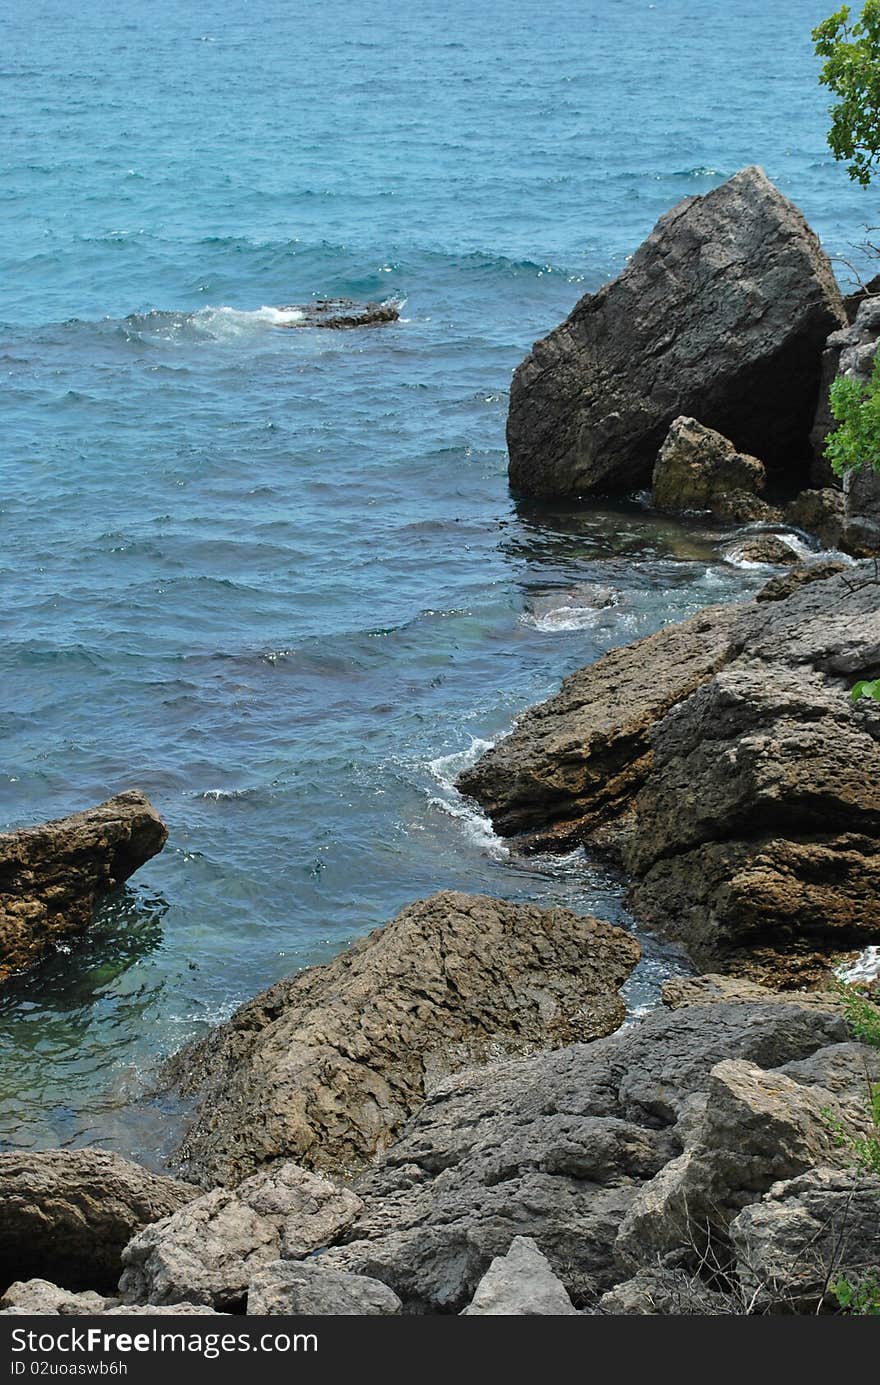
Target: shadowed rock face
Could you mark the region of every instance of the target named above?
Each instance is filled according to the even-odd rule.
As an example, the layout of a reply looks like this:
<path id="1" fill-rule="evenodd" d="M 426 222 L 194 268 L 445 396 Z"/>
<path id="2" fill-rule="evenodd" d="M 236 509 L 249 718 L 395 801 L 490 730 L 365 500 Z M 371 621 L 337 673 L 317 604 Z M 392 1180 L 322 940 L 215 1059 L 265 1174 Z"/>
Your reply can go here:
<path id="1" fill-rule="evenodd" d="M 197 1182 L 235 1184 L 265 1165 L 287 1158 L 323 1171 L 357 1171 L 389 1145 L 429 1088 L 451 1072 L 504 1055 L 605 1035 L 621 1024 L 626 1010 L 617 990 L 639 958 L 638 943 L 619 928 L 557 908 L 551 910 L 454 893 L 443 893 L 413 905 L 328 964 L 284 980 L 240 1008 L 232 1019 L 172 1061 L 169 1076 L 202 1101 L 199 1114 L 180 1150 L 181 1164 Z"/>
<path id="2" fill-rule="evenodd" d="M 4 1288 L 12 1281 L 44 1276 L 70 1290 L 91 1289 L 110 1293 L 120 1276 L 122 1251 L 131 1237 L 145 1225 L 173 1213 L 196 1194 L 197 1190 L 170 1178 L 159 1176 L 107 1150 L 85 1149 L 0 1154 L 0 1282 Z"/>
<path id="3" fill-rule="evenodd" d="M 662 218 L 619 278 L 579 302 L 567 320 L 536 345 L 513 377 L 507 430 L 512 488 L 524 495 L 557 496 L 629 490 L 649 483 L 653 464 L 672 420 L 690 414 L 731 440 L 739 451 L 761 457 L 772 473 L 808 474 L 809 434 L 816 402 L 822 353 L 827 335 L 846 323 L 844 307 L 830 264 L 799 210 L 756 168 L 747 168 L 706 196 L 686 199 Z"/>
<path id="4" fill-rule="evenodd" d="M 818 980 L 834 952 L 878 941 L 875 899 L 880 885 L 880 714 L 875 703 L 850 701 L 852 683 L 880 672 L 880 586 L 873 579 L 873 564 L 839 571 L 832 563 L 770 583 L 761 600 L 707 611 L 608 655 L 571 676 L 556 696 L 525 714 L 515 729 L 460 778 L 459 787 L 483 804 L 501 833 L 527 833 L 526 844 L 539 847 L 582 842 L 611 852 L 633 874 L 632 904 L 640 917 L 683 940 L 702 968 L 735 969 L 793 987 Z"/>
<path id="5" fill-rule="evenodd" d="M 87 929 L 98 898 L 127 880 L 135 870 L 159 851 L 167 840 L 167 829 L 144 794 L 134 790 L 117 796 L 92 809 L 34 827 L 0 835 L 0 980 L 37 962 L 55 943 Z"/>
<path id="6" fill-rule="evenodd" d="M 400 312 L 399 306 L 392 302 L 359 304 L 347 299 L 319 300 L 305 305 L 290 305 L 281 311 L 303 311 L 303 319 L 281 324 L 289 329 L 312 327 L 340 330 L 382 325 L 399 320 Z"/>

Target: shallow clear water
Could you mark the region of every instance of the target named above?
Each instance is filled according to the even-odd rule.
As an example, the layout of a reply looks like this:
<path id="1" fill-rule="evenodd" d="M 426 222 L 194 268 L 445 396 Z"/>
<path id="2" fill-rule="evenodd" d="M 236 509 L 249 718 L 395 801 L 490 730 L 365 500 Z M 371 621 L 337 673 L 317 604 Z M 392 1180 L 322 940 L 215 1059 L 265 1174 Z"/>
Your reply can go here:
<path id="1" fill-rule="evenodd" d="M 844 251 L 876 214 L 824 149 L 825 107 L 808 38 L 829 0 L 623 3 L 430 2 L 188 5 L 7 0 L 0 76 L 6 169 L 0 190 L 0 369 L 2 373 L 2 827 L 69 813 L 134 784 L 148 792 L 172 829 L 169 844 L 104 911 L 90 936 L 8 990 L 0 1003 L 0 1141 L 27 1146 L 98 1142 L 157 1161 L 173 1131 L 173 1114 L 138 1097 L 157 1059 L 284 972 L 322 959 L 420 894 L 445 886 L 562 902 L 623 919 L 620 883 L 579 859 L 517 860 L 451 789 L 455 769 L 581 662 L 700 606 L 754 588 L 767 574 L 725 566 L 711 537 L 626 509 L 604 514 L 513 505 L 506 488 L 503 431 L 509 373 L 534 340 L 615 271 L 669 205 L 756 161 L 801 205 L 832 251 Z M 406 299 L 398 326 L 341 335 L 283 328 L 270 308 L 329 295 Z M 668 956 L 652 945 L 631 997 L 643 1004 Z"/>

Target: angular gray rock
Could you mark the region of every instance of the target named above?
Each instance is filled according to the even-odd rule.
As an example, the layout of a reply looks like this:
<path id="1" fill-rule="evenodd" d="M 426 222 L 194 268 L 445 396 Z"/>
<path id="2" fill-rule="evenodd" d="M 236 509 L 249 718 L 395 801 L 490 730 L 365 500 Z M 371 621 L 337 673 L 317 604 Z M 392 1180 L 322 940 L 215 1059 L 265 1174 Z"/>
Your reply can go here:
<path id="1" fill-rule="evenodd" d="M 741 1209 L 781 1179 L 806 1171 L 816 1163 L 841 1168 L 852 1162 L 852 1151 L 838 1140 L 836 1127 L 858 1134 L 866 1124 L 864 1103 L 840 1100 L 825 1088 L 803 1085 L 778 1070 L 768 1072 L 749 1061 L 728 1059 L 716 1065 L 709 1075 L 705 1097 L 683 1153 L 668 1164 L 637 1194 L 620 1226 L 615 1248 L 619 1263 L 630 1269 L 652 1264 L 673 1252 L 691 1249 L 696 1262 L 726 1241 L 728 1225 Z"/>
<path id="2" fill-rule="evenodd" d="M 367 1316 L 400 1314 L 401 1302 L 394 1292 L 378 1280 L 361 1275 L 351 1274 L 326 1267 L 318 1259 L 300 1263 L 284 1260 L 275 1261 L 258 1270 L 250 1281 L 247 1298 L 247 1315 L 346 1315 Z"/>
<path id="3" fill-rule="evenodd" d="M 0 1311 L 10 1314 L 27 1315 L 88 1315 L 102 1313 L 108 1304 L 114 1301 L 92 1291 L 76 1293 L 40 1278 L 33 1278 L 26 1281 L 13 1282 L 0 1298 Z"/>
<path id="4" fill-rule="evenodd" d="M 58 942 L 84 931 L 90 924 L 97 899 L 123 882 L 164 846 L 168 831 L 144 794 L 133 791 L 118 795 L 92 809 L 34 827 L 0 834 L 0 981 L 34 964 Z"/>
<path id="5" fill-rule="evenodd" d="M 0 1154 L 0 1284 L 37 1278 L 60 1282 L 66 1290 L 112 1291 L 119 1276 L 123 1248 L 139 1229 L 179 1209 L 198 1193 L 195 1188 L 153 1173 L 109 1151 L 89 1148 Z"/>
<path id="6" fill-rule="evenodd" d="M 762 1200 L 744 1209 L 730 1226 L 730 1236 L 736 1259 L 736 1270 L 744 1299 L 758 1312 L 812 1313 L 834 1305 L 833 1283 L 839 1276 L 855 1280 L 865 1273 L 880 1271 L 880 1178 L 857 1170 L 821 1167 L 773 1186 Z"/>
<path id="7" fill-rule="evenodd" d="M 670 513 L 708 512 L 722 522 L 741 523 L 777 517 L 777 513 L 761 499 L 767 482 L 764 464 L 756 458 L 739 453 L 728 439 L 692 418 L 682 416 L 675 419 L 669 429 L 654 466 L 652 481 L 653 505 L 660 511 Z"/>
<path id="8" fill-rule="evenodd" d="M 873 556 L 880 553 L 880 473 L 867 465 L 858 470 L 848 472 L 844 479 L 844 522 L 841 543 L 845 550 L 858 557 Z"/>
<path id="9" fill-rule="evenodd" d="M 577 1307 L 594 1300 L 622 1279 L 614 1248 L 618 1232 L 640 1189 L 679 1155 L 698 1122 L 714 1066 L 734 1057 L 774 1069 L 849 1037 L 842 1018 L 789 1003 L 697 1006 L 658 1012 L 608 1038 L 460 1074 L 434 1089 L 395 1145 L 356 1185 L 365 1205 L 361 1216 L 320 1257 L 322 1265 L 382 1279 L 410 1306 L 430 1311 L 461 1312 L 493 1259 L 507 1254 L 514 1236 L 533 1236 Z"/>
<path id="10" fill-rule="evenodd" d="M 631 1278 L 619 1284 L 602 1296 L 596 1309 L 599 1313 L 609 1315 L 733 1316 L 743 1313 L 741 1301 L 733 1295 L 715 1290 L 698 1277 L 683 1270 L 660 1266 L 642 1268 Z"/>
<path id="11" fill-rule="evenodd" d="M 462 1311 L 462 1315 L 574 1315 L 576 1311 L 565 1288 L 553 1272 L 548 1261 L 532 1238 L 518 1235 L 512 1242 L 508 1254 L 494 1258 L 480 1281 L 470 1305 Z"/>
<path id="12" fill-rule="evenodd" d="M 507 429 L 511 486 L 524 495 L 547 496 L 630 490 L 649 483 L 655 458 L 673 418 L 689 414 L 732 440 L 739 451 L 761 457 L 775 473 L 807 471 L 810 428 L 816 403 L 822 353 L 828 334 L 846 324 L 844 305 L 829 262 L 799 210 L 756 168 L 747 168 L 705 196 L 686 199 L 664 216 L 618 278 L 580 301 L 566 320 L 535 346 L 513 376 Z"/>
<path id="13" fill-rule="evenodd" d="M 354 1193 L 292 1163 L 276 1164 L 242 1183 L 235 1191 L 217 1187 L 134 1237 L 122 1253 L 124 1271 L 119 1283 L 120 1295 L 126 1302 L 164 1304 L 191 1302 L 236 1310 L 244 1300 L 251 1278 L 259 1268 L 283 1256 L 304 1256 L 340 1234 L 359 1214 L 363 1204 Z"/>
<path id="14" fill-rule="evenodd" d="M 455 1070 L 505 1055 L 607 1034 L 623 1021 L 625 1008 L 618 991 L 639 957 L 638 944 L 620 928 L 562 910 L 507 903 L 482 896 L 442 893 L 413 905 L 328 964 L 288 978 L 240 1008 L 227 1023 L 173 1061 L 170 1074 L 201 1101 L 197 1118 L 181 1147 L 182 1166 L 200 1183 L 235 1183 L 254 1169 L 290 1157 L 315 1168 L 351 1174 L 388 1146 L 431 1085 Z"/>

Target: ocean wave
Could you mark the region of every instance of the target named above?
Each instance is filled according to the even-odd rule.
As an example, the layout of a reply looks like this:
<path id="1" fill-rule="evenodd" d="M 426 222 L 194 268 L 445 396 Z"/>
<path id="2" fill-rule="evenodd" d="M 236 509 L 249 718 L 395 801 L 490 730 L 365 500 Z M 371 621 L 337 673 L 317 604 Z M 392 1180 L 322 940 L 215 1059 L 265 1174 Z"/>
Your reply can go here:
<path id="1" fill-rule="evenodd" d="M 428 805 L 459 821 L 469 840 L 482 852 L 498 860 L 506 860 L 510 855 L 509 847 L 496 834 L 489 818 L 471 801 L 461 796 L 454 782 L 463 770 L 472 766 L 495 743 L 472 736 L 470 746 L 465 749 L 437 757 L 429 761 L 426 767 L 439 788 L 439 792 L 428 794 Z"/>
<path id="2" fill-rule="evenodd" d="M 724 552 L 725 562 L 732 566 L 746 571 L 759 569 L 774 568 L 777 564 L 758 561 L 744 556 L 743 547 L 747 541 L 745 537 L 730 545 Z M 815 556 L 815 548 L 792 532 L 781 532 L 773 530 L 773 535 L 787 545 L 797 556 L 799 560 L 806 561 Z M 759 533 L 750 537 L 760 537 Z"/>

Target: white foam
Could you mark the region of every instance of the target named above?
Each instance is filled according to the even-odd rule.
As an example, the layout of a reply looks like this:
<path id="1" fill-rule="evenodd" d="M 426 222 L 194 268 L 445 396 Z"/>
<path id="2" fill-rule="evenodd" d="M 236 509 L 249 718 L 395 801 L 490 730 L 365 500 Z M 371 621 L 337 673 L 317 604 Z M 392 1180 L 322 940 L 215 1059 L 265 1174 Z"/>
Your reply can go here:
<path id="1" fill-rule="evenodd" d="M 594 627 L 602 614 L 601 610 L 581 606 L 564 605 L 539 614 L 527 613 L 522 616 L 522 622 L 544 633 L 584 630 Z"/>
<path id="2" fill-rule="evenodd" d="M 206 307 L 193 314 L 191 320 L 197 328 L 216 338 L 232 338 L 249 335 L 272 328 L 291 326 L 304 320 L 305 314 L 301 309 L 289 308 L 283 309 L 266 304 L 255 310 L 240 310 L 228 306 Z"/>
<path id="3" fill-rule="evenodd" d="M 732 544 L 724 553 L 726 563 L 743 570 L 764 570 L 778 566 L 778 564 L 761 562 L 747 558 L 742 554 L 742 545 L 745 540 Z M 761 531 L 749 537 L 761 537 L 761 532 L 767 533 L 780 540 L 796 554 L 799 560 L 805 562 L 815 557 L 815 550 L 793 533 L 775 531 Z"/>
<path id="4" fill-rule="evenodd" d="M 496 834 L 489 819 L 476 805 L 462 796 L 455 786 L 455 780 L 460 773 L 474 764 L 495 743 L 472 736 L 470 746 L 466 749 L 438 757 L 428 762 L 427 768 L 439 786 L 441 793 L 429 795 L 429 805 L 445 813 L 459 822 L 472 843 L 485 853 L 499 860 L 509 858 L 509 847 Z"/>
<path id="5" fill-rule="evenodd" d="M 835 969 L 835 973 L 840 980 L 848 984 L 870 982 L 880 976 L 880 946 L 872 945 L 864 949 L 854 962 L 847 966 L 842 966 Z"/>

